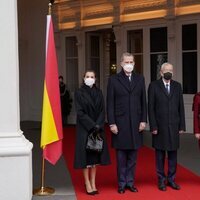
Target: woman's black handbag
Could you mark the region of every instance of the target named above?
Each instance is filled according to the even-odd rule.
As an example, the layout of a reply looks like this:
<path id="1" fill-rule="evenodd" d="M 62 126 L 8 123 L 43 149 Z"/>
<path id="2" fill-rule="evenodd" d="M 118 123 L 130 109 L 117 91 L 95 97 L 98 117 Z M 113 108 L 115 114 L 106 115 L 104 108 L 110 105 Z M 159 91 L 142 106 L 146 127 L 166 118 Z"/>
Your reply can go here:
<path id="1" fill-rule="evenodd" d="M 98 133 L 94 135 L 92 132 L 90 135 L 89 133 L 87 140 L 86 149 L 87 151 L 96 152 L 102 152 L 103 148 L 103 140 L 102 136 Z"/>

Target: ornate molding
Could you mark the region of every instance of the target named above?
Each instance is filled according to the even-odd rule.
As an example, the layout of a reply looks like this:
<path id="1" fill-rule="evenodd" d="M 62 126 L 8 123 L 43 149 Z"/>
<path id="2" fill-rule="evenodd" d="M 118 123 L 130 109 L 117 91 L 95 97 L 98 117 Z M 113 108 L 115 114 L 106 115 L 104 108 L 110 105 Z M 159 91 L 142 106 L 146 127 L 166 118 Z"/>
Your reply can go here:
<path id="1" fill-rule="evenodd" d="M 140 11 L 153 10 L 160 8 L 165 8 L 166 10 L 167 2 L 166 0 L 136 0 L 134 1 L 127 1 L 127 2 L 123 4 L 123 13 L 127 13 L 128 14 L 134 12 Z"/>
<path id="2" fill-rule="evenodd" d="M 98 6 L 96 7 L 86 8 L 85 10 L 83 7 L 83 18 L 86 19 L 96 18 L 101 17 L 112 16 L 113 14 L 113 7 L 109 6 L 110 7 L 105 6 L 101 7 L 103 6 L 99 7 Z"/>
<path id="3" fill-rule="evenodd" d="M 92 0 L 56 0 L 54 7 L 54 14 L 57 24 L 59 24 L 60 29 L 68 29 L 109 24 L 116 25 L 120 24 L 124 22 L 140 20 L 152 19 L 159 18 L 164 18 L 168 20 L 174 19 L 177 15 L 183 15 L 193 13 L 199 13 L 200 4 L 199 0 L 133 0 L 100 0 L 96 1 Z"/>
<path id="4" fill-rule="evenodd" d="M 113 30 L 115 37 L 115 43 L 118 45 L 122 44 L 121 43 L 121 35 L 122 33 L 121 32 L 122 30 L 120 25 L 116 25 L 118 26 L 113 26 Z"/>
<path id="5" fill-rule="evenodd" d="M 177 5 L 176 3 L 177 7 L 179 7 L 193 5 L 197 4 L 200 5 L 200 1 L 198 0 L 175 0 L 177 1 Z"/>

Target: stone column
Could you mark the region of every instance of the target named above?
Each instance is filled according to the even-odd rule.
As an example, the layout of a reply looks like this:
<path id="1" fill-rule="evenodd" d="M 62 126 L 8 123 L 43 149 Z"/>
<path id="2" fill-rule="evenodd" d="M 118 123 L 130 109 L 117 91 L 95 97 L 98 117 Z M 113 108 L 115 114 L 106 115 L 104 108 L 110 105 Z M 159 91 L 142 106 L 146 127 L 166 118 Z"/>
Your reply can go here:
<path id="1" fill-rule="evenodd" d="M 83 80 L 83 75 L 85 71 L 86 68 L 85 63 L 85 48 L 84 48 L 86 43 L 85 42 L 85 32 L 83 30 L 79 29 L 78 28 L 75 32 L 76 37 L 77 41 L 78 55 L 78 76 L 79 84 L 80 86 Z"/>
<path id="2" fill-rule="evenodd" d="M 21 130 L 20 129 L 19 104 L 19 76 L 18 53 L 18 35 L 17 12 L 17 0 L 8 0 L 1 4 L 0 9 L 0 42 L 1 46 L 0 51 L 0 89 L 1 93 L 0 102 L 0 199 L 9 200 L 15 200 L 16 198 L 22 200 L 31 200 L 32 196 L 32 143 L 25 139 Z"/>
<path id="3" fill-rule="evenodd" d="M 172 63 L 174 66 L 174 76 L 175 80 L 177 78 L 176 76 L 178 71 L 177 71 L 176 54 L 176 48 L 177 50 L 176 43 L 176 25 L 175 21 L 176 17 L 175 13 L 176 1 L 174 0 L 167 0 L 167 14 L 165 18 L 167 20 L 168 36 L 168 62 Z"/>
<path id="4" fill-rule="evenodd" d="M 118 73 L 121 69 L 120 62 L 122 61 L 120 61 L 123 50 L 122 51 L 122 46 L 121 42 L 123 38 L 122 37 L 122 29 L 120 25 L 117 25 L 113 27 L 113 30 L 115 35 L 116 41 L 115 39 L 116 45 L 116 49 L 117 65 L 117 71 Z"/>

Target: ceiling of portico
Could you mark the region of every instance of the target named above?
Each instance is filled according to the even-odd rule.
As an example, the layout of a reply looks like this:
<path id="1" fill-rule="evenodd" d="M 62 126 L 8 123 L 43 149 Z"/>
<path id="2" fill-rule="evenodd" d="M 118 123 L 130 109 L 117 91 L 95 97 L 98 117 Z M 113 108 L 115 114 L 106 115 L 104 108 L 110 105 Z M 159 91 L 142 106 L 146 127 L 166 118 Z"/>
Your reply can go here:
<path id="1" fill-rule="evenodd" d="M 57 29 L 60 30 L 86 27 L 93 26 L 109 24 L 116 25 L 126 22 L 134 21 L 139 20 L 144 20 L 167 17 L 171 18 L 175 17 L 179 15 L 194 14 L 200 13 L 200 0 L 97 0 L 56 0 L 53 6 L 53 15 L 57 23 Z"/>

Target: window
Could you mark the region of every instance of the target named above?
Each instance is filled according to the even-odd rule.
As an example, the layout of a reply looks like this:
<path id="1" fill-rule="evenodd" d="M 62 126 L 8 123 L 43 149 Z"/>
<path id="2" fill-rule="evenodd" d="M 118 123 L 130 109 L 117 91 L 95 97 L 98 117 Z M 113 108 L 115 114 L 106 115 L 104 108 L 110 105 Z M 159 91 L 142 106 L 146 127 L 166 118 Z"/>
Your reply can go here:
<path id="1" fill-rule="evenodd" d="M 65 42 L 66 54 L 66 76 L 67 86 L 70 90 L 71 91 L 75 91 L 78 87 L 78 54 L 77 41 L 75 36 L 71 36 L 73 37 L 66 37 Z"/>
<path id="2" fill-rule="evenodd" d="M 128 42 L 127 46 L 128 48 L 128 52 L 133 53 L 135 60 L 135 71 L 139 73 L 142 73 L 143 71 L 143 31 L 141 30 L 130 30 L 132 31 L 128 31 L 127 42 Z"/>
<path id="3" fill-rule="evenodd" d="M 160 69 L 161 65 L 165 62 L 167 62 L 168 56 L 167 36 L 167 27 L 162 27 L 160 28 L 154 28 L 150 29 L 150 51 L 151 69 L 151 81 L 156 80 L 160 78 Z"/>
<path id="4" fill-rule="evenodd" d="M 183 93 L 186 94 L 193 94 L 197 92 L 197 24 L 188 24 L 186 25 L 182 25 L 182 53 L 183 73 Z"/>
<path id="5" fill-rule="evenodd" d="M 90 46 L 91 44 L 90 53 L 90 67 L 88 67 L 96 72 L 97 79 L 98 78 L 97 80 L 99 81 L 100 79 L 100 40 L 98 35 L 91 35 L 90 40 Z"/>
<path id="6" fill-rule="evenodd" d="M 86 69 L 94 70 L 96 74 L 96 83 L 99 87 L 100 85 L 100 34 L 97 32 L 88 32 L 86 35 L 86 47 L 85 45 L 86 51 Z"/>

